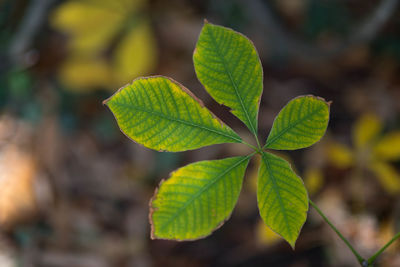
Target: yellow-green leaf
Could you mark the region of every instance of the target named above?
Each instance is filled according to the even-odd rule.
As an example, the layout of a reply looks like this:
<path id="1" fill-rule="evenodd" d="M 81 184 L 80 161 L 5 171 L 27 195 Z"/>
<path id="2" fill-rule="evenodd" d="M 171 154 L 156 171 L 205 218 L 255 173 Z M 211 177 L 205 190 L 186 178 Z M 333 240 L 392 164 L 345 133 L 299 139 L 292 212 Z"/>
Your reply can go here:
<path id="1" fill-rule="evenodd" d="M 146 17 L 145 9 L 147 0 L 112 0 L 70 0 L 65 1 L 55 8 L 50 17 L 50 23 L 56 29 L 64 33 L 68 38 L 67 44 L 68 50 L 67 56 L 60 68 L 59 77 L 68 90 L 78 91 L 87 91 L 100 88 L 113 88 L 129 82 L 139 76 L 147 74 L 153 70 L 157 62 L 157 44 L 149 21 Z"/>
<path id="2" fill-rule="evenodd" d="M 384 162 L 379 161 L 375 161 L 370 163 L 369 167 L 375 174 L 377 178 L 382 186 L 387 192 L 391 194 L 395 194 L 400 192 L 400 173 L 394 168 L 390 165 Z"/>
<path id="3" fill-rule="evenodd" d="M 391 132 L 383 136 L 376 144 L 373 149 L 374 155 L 376 157 L 379 159 L 388 160 L 395 160 L 400 159 L 400 131 L 394 131 L 396 132 Z"/>
<path id="4" fill-rule="evenodd" d="M 257 120 L 258 108 L 262 91 L 262 82 L 263 78 L 261 62 L 252 42 L 243 35 L 230 29 L 223 27 L 210 24 L 206 22 L 200 34 L 193 57 L 196 73 L 199 80 L 208 92 L 218 103 L 223 104 L 232 109 L 231 112 L 246 124 L 250 131 L 257 135 Z"/>
<path id="5" fill-rule="evenodd" d="M 282 241 L 281 237 L 264 224 L 266 223 L 264 223 L 261 219 L 257 222 L 256 229 L 256 235 L 255 237 L 259 244 L 265 246 L 270 246 Z"/>
<path id="6" fill-rule="evenodd" d="M 59 78 L 64 85 L 72 91 L 80 92 L 89 91 L 94 87 L 100 87 L 112 84 L 113 79 L 112 76 L 112 69 L 106 60 L 100 57 L 96 56 L 77 56 L 72 55 L 66 59 L 62 65 L 59 70 Z"/>
<path id="7" fill-rule="evenodd" d="M 376 115 L 372 114 L 364 114 L 361 118 L 357 120 L 353 129 L 353 141 L 357 150 L 368 145 L 372 146 L 372 144 L 376 139 L 381 131 L 382 127 L 382 123 L 380 119 Z"/>
<path id="8" fill-rule="evenodd" d="M 318 167 L 310 167 L 305 170 L 304 174 L 303 178 L 304 176 L 305 185 L 310 195 L 312 195 L 319 191 L 323 185 L 324 181 L 324 177 L 323 173 L 322 168 Z"/>
<path id="9" fill-rule="evenodd" d="M 263 152 L 259 172 L 257 197 L 260 214 L 265 223 L 269 227 L 275 232 L 283 237 L 293 248 L 298 237 L 301 229 L 307 217 L 308 205 L 308 197 L 306 189 L 302 181 L 292 170 L 288 162 L 279 157 L 273 155 L 269 153 Z"/>
<path id="10" fill-rule="evenodd" d="M 276 117 L 266 143 L 265 148 L 284 150 L 293 150 L 307 147 L 319 141 L 326 131 L 329 119 L 329 104 L 324 99 L 313 96 L 301 96 L 290 101 L 280 112 L 277 117 Z"/>
<path id="11" fill-rule="evenodd" d="M 157 77 L 139 78 L 133 81 L 133 83 L 122 88 L 105 102 L 113 113 L 121 130 L 129 137 L 135 141 L 149 148 L 157 150 L 162 150 L 174 152 L 194 149 L 214 144 L 241 142 L 241 138 L 231 129 L 213 116 L 211 112 L 183 86 L 169 78 L 159 76 Z"/>
<path id="12" fill-rule="evenodd" d="M 242 185 L 245 170 L 249 161 L 250 157 L 233 157 L 220 160 L 204 161 L 190 164 L 173 172 L 170 178 L 161 184 L 150 204 L 151 213 L 150 216 L 150 222 L 152 225 L 151 238 L 182 240 L 190 240 L 202 238 L 212 233 L 212 231 L 221 226 L 223 222 L 229 218 L 237 201 Z"/>
<path id="13" fill-rule="evenodd" d="M 79 1 L 74 0 L 67 1 L 58 6 L 53 12 L 50 17 L 50 24 L 55 28 L 69 35 L 72 39 L 68 44 L 70 48 L 75 51 L 94 53 L 100 52 L 108 46 L 110 41 L 117 34 L 126 18 L 133 9 L 131 6 L 135 5 L 124 3 L 120 0 L 112 1 L 105 0 L 91 1 Z M 129 1 L 134 3 L 138 1 Z"/>
<path id="14" fill-rule="evenodd" d="M 149 22 L 144 20 L 130 30 L 116 47 L 115 49 L 112 68 L 113 66 L 114 81 L 118 82 L 123 81 L 124 83 L 132 81 L 132 79 L 150 72 L 156 66 L 157 58 L 157 50 L 156 41 Z"/>
<path id="15" fill-rule="evenodd" d="M 327 153 L 328 159 L 330 163 L 339 168 L 343 169 L 351 167 L 354 163 L 354 161 L 355 161 L 353 152 L 345 145 L 335 142 L 331 141 L 327 146 Z"/>

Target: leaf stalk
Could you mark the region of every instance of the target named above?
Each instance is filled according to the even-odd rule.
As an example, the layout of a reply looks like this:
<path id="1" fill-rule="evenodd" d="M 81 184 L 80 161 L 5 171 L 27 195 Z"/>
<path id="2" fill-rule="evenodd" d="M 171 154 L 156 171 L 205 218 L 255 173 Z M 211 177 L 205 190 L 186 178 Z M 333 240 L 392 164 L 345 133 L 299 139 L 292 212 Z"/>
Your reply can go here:
<path id="1" fill-rule="evenodd" d="M 382 253 L 394 242 L 399 238 L 400 238 L 400 232 L 398 232 L 394 237 L 379 250 L 372 256 L 368 259 L 368 265 L 369 263 L 371 267 L 373 262 L 374 263 L 377 257 Z"/>
<path id="2" fill-rule="evenodd" d="M 243 140 L 242 141 L 241 143 L 249 147 L 258 152 L 260 150 L 255 146 L 250 144 Z"/>
<path id="3" fill-rule="evenodd" d="M 357 259 L 361 266 L 366 267 L 365 262 L 366 264 L 366 260 L 362 257 L 360 255 L 354 248 L 350 243 L 342 234 L 331 222 L 325 215 L 311 199 L 309 199 L 309 202 L 313 207 L 325 221 L 334 231 L 342 240 L 348 247 L 350 249 Z"/>

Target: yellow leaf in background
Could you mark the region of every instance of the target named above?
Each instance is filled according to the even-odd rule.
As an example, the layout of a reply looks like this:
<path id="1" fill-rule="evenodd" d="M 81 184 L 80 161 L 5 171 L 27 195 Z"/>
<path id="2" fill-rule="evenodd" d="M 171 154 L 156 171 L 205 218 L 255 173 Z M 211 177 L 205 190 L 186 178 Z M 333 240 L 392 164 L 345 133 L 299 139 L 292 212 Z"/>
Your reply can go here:
<path id="1" fill-rule="evenodd" d="M 374 155 L 374 156 L 378 158 L 378 160 L 395 160 L 400 159 L 400 131 L 394 131 L 396 132 L 391 132 L 383 136 L 377 143 L 373 149 Z"/>
<path id="2" fill-rule="evenodd" d="M 400 191 L 400 175 L 395 168 L 394 168 L 390 165 L 383 162 L 377 161 L 371 163 L 369 167 L 375 174 L 382 186 L 388 193 L 392 194 L 399 193 Z"/>
<path id="3" fill-rule="evenodd" d="M 88 91 L 93 87 L 100 87 L 106 85 L 110 85 L 112 78 L 112 73 L 110 67 L 104 59 L 98 58 L 87 58 L 75 56 L 66 60 L 62 67 L 60 68 L 59 73 L 59 78 L 70 90 L 79 92 Z"/>
<path id="4" fill-rule="evenodd" d="M 304 178 L 305 185 L 309 193 L 310 194 L 314 194 L 320 190 L 323 184 L 324 180 L 323 174 L 321 169 L 319 168 L 307 168 L 303 176 Z"/>
<path id="5" fill-rule="evenodd" d="M 91 53 L 96 53 L 106 48 L 111 40 L 117 32 L 125 18 L 125 11 L 123 10 L 119 11 L 109 7 L 105 7 L 89 1 L 70 1 L 62 4 L 55 10 L 50 18 L 50 22 L 53 27 L 71 36 L 71 40 L 69 46 L 72 50 L 79 51 L 87 51 Z"/>
<path id="6" fill-rule="evenodd" d="M 380 120 L 376 115 L 372 114 L 365 114 L 356 122 L 353 131 L 353 141 L 355 145 L 356 149 L 358 149 L 367 146 L 373 142 L 376 139 L 382 128 L 382 124 Z"/>
<path id="7" fill-rule="evenodd" d="M 262 220 L 259 220 L 256 227 L 256 238 L 259 244 L 265 246 L 269 246 L 275 244 L 280 241 L 283 239 L 279 236 L 279 235 L 274 232 L 269 228 L 268 228 Z"/>
<path id="8" fill-rule="evenodd" d="M 149 23 L 143 21 L 138 25 L 136 26 L 128 33 L 117 47 L 115 52 L 113 68 L 115 79 L 115 86 L 119 86 L 130 82 L 135 78 L 150 72 L 154 67 L 156 63 L 157 53 L 156 42 L 151 30 Z"/>
<path id="9" fill-rule="evenodd" d="M 327 153 L 328 158 L 330 162 L 330 163 L 338 168 L 343 169 L 350 167 L 354 164 L 354 157 L 352 151 L 346 146 L 339 143 L 332 142 L 328 144 Z"/>
<path id="10" fill-rule="evenodd" d="M 131 81 L 139 76 L 147 74 L 156 66 L 157 52 L 156 41 L 149 23 L 142 11 L 147 1 L 143 0 L 86 0 L 82 1 L 72 0 L 63 3 L 57 7 L 50 18 L 51 25 L 56 29 L 67 34 L 69 38 L 68 43 L 69 53 L 65 62 L 59 70 L 59 76 L 68 89 L 75 91 L 87 91 L 99 88 L 108 88 L 112 90 Z"/>

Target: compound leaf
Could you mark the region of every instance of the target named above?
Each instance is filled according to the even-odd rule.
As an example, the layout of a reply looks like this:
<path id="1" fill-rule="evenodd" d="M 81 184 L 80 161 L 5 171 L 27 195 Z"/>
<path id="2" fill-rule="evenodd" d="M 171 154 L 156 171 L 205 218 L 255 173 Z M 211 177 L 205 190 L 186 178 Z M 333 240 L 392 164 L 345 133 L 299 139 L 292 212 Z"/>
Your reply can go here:
<path id="1" fill-rule="evenodd" d="M 200 34 L 193 57 L 195 69 L 198 78 L 208 92 L 218 103 L 223 104 L 232 109 L 231 112 L 246 124 L 250 131 L 257 135 L 257 120 L 258 108 L 262 90 L 262 84 L 263 76 L 261 63 L 258 55 L 252 42 L 243 35 L 230 29 L 223 27 L 210 24 L 206 22 Z"/>
<path id="2" fill-rule="evenodd" d="M 283 150 L 293 150 L 307 147 L 319 141 L 326 131 L 329 119 L 329 104 L 321 98 L 313 96 L 301 96 L 290 101 L 280 112 L 277 117 L 276 117 L 264 148 Z"/>
<path id="3" fill-rule="evenodd" d="M 122 132 L 135 141 L 149 148 L 157 150 L 162 150 L 174 152 L 194 149 L 214 144 L 227 143 L 236 143 L 241 142 L 241 139 L 234 131 L 214 117 L 212 113 L 184 87 L 171 79 L 165 77 L 157 76 L 158 77 L 139 78 L 133 81 L 133 83 L 122 88 L 104 103 L 110 108 L 114 115 Z"/>
<path id="4" fill-rule="evenodd" d="M 151 213 L 150 218 L 150 222 L 152 225 L 151 238 L 182 240 L 192 240 L 202 238 L 208 235 L 222 224 L 230 215 L 237 201 L 242 185 L 243 178 L 245 170 L 249 161 L 250 157 L 233 157 L 220 160 L 202 161 L 188 165 L 173 172 L 170 178 L 161 184 L 150 204 Z"/>
<path id="5" fill-rule="evenodd" d="M 260 214 L 265 223 L 269 227 L 275 232 L 283 237 L 293 248 L 303 225 L 307 217 L 308 205 L 308 198 L 306 189 L 302 181 L 292 170 L 288 162 L 279 157 L 266 152 L 263 152 L 258 175 L 257 198 Z"/>

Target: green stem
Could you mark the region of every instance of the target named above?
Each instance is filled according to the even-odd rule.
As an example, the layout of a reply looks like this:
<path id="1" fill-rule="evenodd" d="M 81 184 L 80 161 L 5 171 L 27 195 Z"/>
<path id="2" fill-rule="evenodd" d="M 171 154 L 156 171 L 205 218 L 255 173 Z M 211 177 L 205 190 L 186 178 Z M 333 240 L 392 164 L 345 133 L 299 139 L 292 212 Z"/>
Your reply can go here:
<path id="1" fill-rule="evenodd" d="M 253 152 L 246 157 L 251 157 L 260 152 L 257 151 L 255 151 Z"/>
<path id="2" fill-rule="evenodd" d="M 395 241 L 399 238 L 400 238 L 400 232 L 398 232 L 393 238 L 378 251 L 372 256 L 368 259 L 368 264 L 372 264 L 381 253 Z"/>
<path id="3" fill-rule="evenodd" d="M 341 233 L 329 220 L 324 214 L 310 198 L 309 201 L 309 202 L 313 207 L 327 223 L 335 232 L 343 241 L 348 247 L 350 249 L 357 259 L 361 266 L 365 266 L 366 262 L 360 255 L 353 247 L 350 243 Z"/>
<path id="4" fill-rule="evenodd" d="M 258 149 L 258 151 L 262 151 L 262 148 L 259 141 L 257 134 L 254 134 L 254 138 L 255 137 Z"/>
<path id="5" fill-rule="evenodd" d="M 260 150 L 255 146 L 250 144 L 243 140 L 242 141 L 241 143 L 249 147 L 258 152 Z"/>

